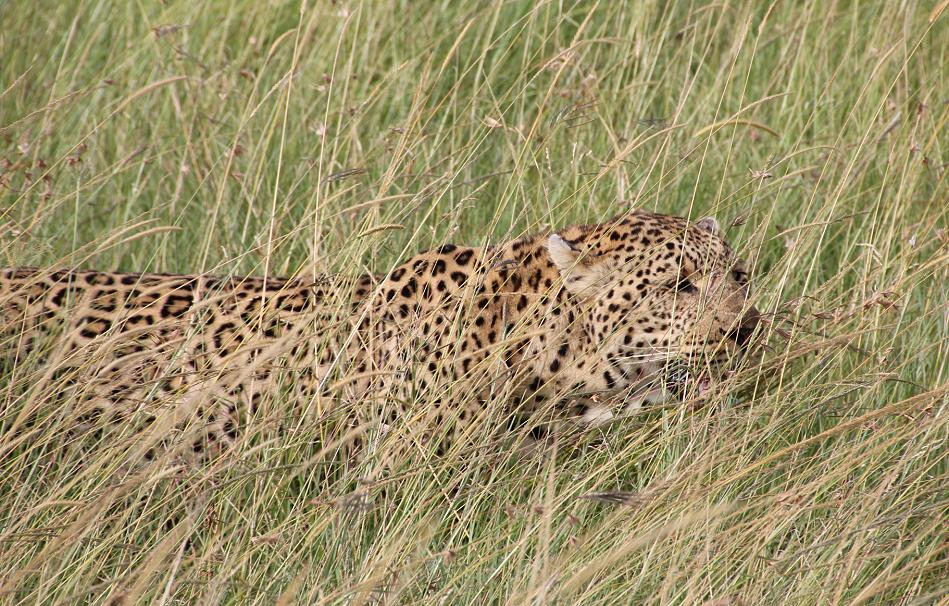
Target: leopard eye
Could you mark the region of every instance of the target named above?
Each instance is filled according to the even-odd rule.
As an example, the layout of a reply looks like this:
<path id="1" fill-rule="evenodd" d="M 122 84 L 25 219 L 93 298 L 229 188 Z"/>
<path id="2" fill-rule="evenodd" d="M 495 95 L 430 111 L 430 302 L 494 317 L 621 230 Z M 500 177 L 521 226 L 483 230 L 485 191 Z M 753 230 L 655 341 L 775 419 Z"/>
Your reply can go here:
<path id="1" fill-rule="evenodd" d="M 673 283 L 672 287 L 677 293 L 692 294 L 698 291 L 697 287 L 689 280 L 685 278 L 681 278 Z"/>
<path id="2" fill-rule="evenodd" d="M 732 275 L 733 279 L 740 284 L 745 284 L 748 280 L 748 276 L 747 272 L 740 270 L 733 270 Z"/>

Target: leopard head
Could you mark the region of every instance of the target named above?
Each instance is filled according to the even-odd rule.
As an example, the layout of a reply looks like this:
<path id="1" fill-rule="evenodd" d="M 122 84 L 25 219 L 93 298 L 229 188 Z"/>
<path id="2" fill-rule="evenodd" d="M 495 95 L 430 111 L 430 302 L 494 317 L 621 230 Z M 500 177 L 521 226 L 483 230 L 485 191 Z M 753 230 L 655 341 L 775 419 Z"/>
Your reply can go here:
<path id="1" fill-rule="evenodd" d="M 616 391 L 683 364 L 719 376 L 727 362 L 754 348 L 760 313 L 749 303 L 748 271 L 724 240 L 720 227 L 712 217 L 692 223 L 683 218 L 639 211 L 603 224 L 572 227 L 548 237 L 547 250 L 578 313 L 587 340 L 595 349 L 608 391 Z"/>

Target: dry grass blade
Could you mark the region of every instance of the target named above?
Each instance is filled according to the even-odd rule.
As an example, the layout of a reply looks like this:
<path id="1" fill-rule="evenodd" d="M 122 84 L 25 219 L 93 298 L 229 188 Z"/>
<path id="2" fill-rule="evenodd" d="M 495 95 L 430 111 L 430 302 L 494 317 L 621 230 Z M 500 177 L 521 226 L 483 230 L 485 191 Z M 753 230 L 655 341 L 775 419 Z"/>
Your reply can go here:
<path id="1" fill-rule="evenodd" d="M 646 496 L 639 492 L 619 491 L 605 491 L 601 492 L 592 492 L 581 495 L 577 498 L 603 503 L 639 506 L 648 500 Z"/>

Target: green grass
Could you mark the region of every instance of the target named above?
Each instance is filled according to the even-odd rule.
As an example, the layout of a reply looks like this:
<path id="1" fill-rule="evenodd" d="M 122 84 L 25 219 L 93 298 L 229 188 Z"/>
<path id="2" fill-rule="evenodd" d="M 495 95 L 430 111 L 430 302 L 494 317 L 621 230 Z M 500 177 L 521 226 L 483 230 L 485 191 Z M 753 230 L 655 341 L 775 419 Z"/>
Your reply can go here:
<path id="1" fill-rule="evenodd" d="M 88 603 L 551 604 L 945 604 L 949 593 L 949 80 L 949 13 L 944 2 L 536 2 L 122 2 L 75 0 L 0 4 L 0 265 L 76 266 L 142 271 L 270 274 L 379 272 L 432 243 L 497 241 L 529 231 L 603 219 L 634 206 L 694 217 L 715 214 L 751 264 L 758 307 L 775 314 L 762 373 L 702 408 L 669 407 L 645 411 L 596 435 L 524 459 L 488 438 L 436 458 L 423 451 L 384 486 L 359 484 L 358 473 L 330 472 L 315 442 L 322 428 L 306 426 L 280 437 L 266 415 L 250 426 L 251 445 L 205 469 L 155 476 L 118 472 L 109 446 L 63 455 L 55 426 L 26 446 L 6 429 L 40 392 L 25 390 L 4 371 L 0 447 L 0 603 Z M 624 506 L 581 499 L 587 492 L 635 492 Z M 343 498 L 359 488 L 370 495 L 365 508 Z"/>

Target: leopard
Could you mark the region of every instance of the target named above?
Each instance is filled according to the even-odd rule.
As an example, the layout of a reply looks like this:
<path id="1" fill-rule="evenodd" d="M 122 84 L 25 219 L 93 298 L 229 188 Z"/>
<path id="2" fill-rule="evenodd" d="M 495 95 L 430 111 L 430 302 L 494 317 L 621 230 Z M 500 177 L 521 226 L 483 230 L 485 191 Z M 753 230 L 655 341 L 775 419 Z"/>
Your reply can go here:
<path id="1" fill-rule="evenodd" d="M 751 301 L 748 269 L 730 246 L 713 216 L 695 220 L 637 209 L 605 221 L 527 235 L 495 245 L 473 246 L 446 244 L 414 255 L 381 274 L 297 275 L 289 278 L 166 274 L 13 267 L 0 270 L 0 355 L 8 375 L 31 373 L 22 381 L 42 397 L 31 398 L 34 409 L 7 418 L 7 430 L 28 429 L 37 407 L 54 406 L 73 431 L 124 429 L 123 435 L 144 435 L 128 456 L 151 460 L 161 450 L 204 459 L 234 448 L 259 411 L 277 401 L 298 411 L 296 423 L 323 423 L 335 418 L 345 435 L 337 443 L 363 449 L 368 426 L 383 434 L 404 418 L 428 425 L 418 439 L 436 442 L 441 453 L 488 414 L 504 414 L 512 427 L 543 434 L 541 418 L 568 418 L 593 427 L 645 406 L 682 398 L 688 381 L 707 386 L 710 378 L 720 378 L 734 361 L 755 352 L 762 317 Z"/>

